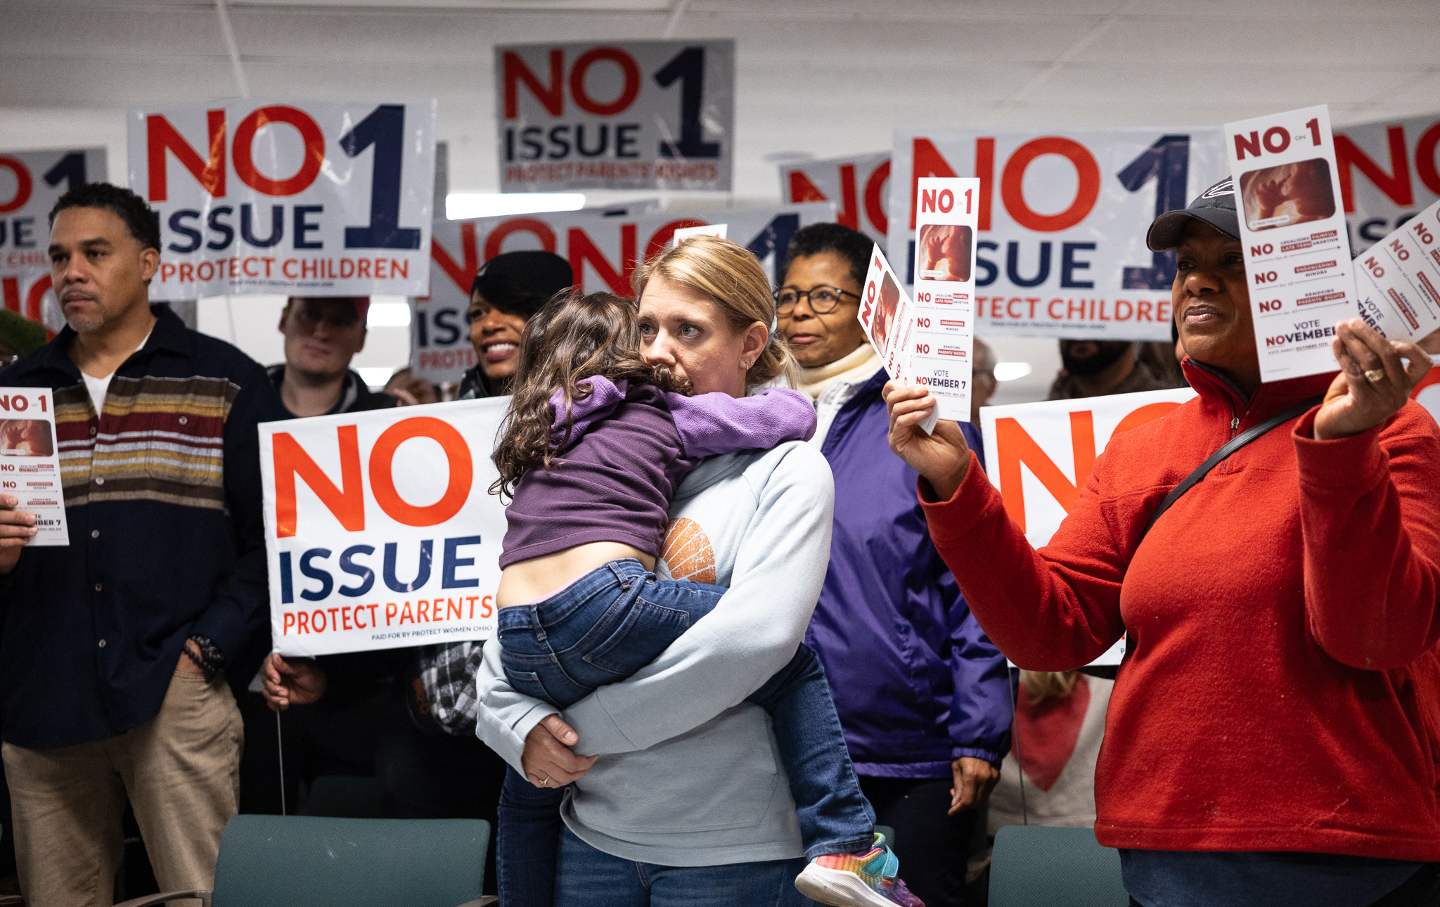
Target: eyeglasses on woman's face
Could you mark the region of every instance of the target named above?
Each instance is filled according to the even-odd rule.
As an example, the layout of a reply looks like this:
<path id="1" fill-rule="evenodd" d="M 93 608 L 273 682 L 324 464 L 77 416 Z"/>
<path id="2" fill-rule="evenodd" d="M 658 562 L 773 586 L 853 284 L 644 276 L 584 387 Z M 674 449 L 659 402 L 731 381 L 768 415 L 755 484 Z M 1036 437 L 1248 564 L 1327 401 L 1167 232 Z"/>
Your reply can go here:
<path id="1" fill-rule="evenodd" d="M 834 311 L 847 295 L 859 300 L 859 295 L 833 286 L 825 285 L 818 285 L 804 291 L 792 286 L 783 286 L 773 294 L 776 302 L 777 316 L 788 316 L 803 297 L 808 300 L 811 311 L 818 315 L 827 314 Z"/>

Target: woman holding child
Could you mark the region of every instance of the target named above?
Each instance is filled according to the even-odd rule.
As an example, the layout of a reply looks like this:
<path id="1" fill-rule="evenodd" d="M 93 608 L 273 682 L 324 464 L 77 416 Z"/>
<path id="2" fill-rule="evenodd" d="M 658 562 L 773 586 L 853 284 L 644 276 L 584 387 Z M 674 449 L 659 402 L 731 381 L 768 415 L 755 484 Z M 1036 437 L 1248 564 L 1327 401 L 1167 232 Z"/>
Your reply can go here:
<path id="1" fill-rule="evenodd" d="M 691 580 L 718 596 L 648 664 L 571 702 L 578 691 L 549 690 L 544 680 L 524 694 L 524 659 L 544 661 L 518 644 L 545 645 L 553 613 L 572 614 L 571 587 L 544 597 L 522 556 L 507 561 L 526 582 L 512 595 L 501 578 L 501 645 L 487 646 L 477 681 L 480 736 L 516 770 L 501 805 L 501 898 L 549 893 L 557 905 L 788 905 L 805 903 L 796 888 L 797 875 L 833 897 L 827 904 L 920 904 L 895 877 L 894 859 L 881 842 L 871 843 L 873 816 L 854 783 L 832 704 L 792 711 L 809 719 L 800 728 L 760 701 L 773 676 L 792 672 L 826 570 L 834 489 L 824 458 L 798 438 L 765 447 L 710 457 L 717 448 L 694 444 L 682 483 L 669 494 L 669 530 L 655 550 L 629 553 L 660 560 L 674 579 Z M 603 393 L 628 404 L 669 407 L 682 450 L 695 441 L 692 407 L 710 394 L 737 398 L 718 409 L 728 413 L 752 390 L 792 372 L 794 360 L 771 328 L 775 310 L 764 272 L 749 251 L 723 240 L 698 237 L 655 258 L 637 272 L 636 339 L 646 365 L 663 373 L 651 383 L 689 385 L 695 404 L 653 390 L 637 395 L 634 381 L 571 387 L 551 399 L 559 444 L 570 444 Z M 538 792 L 567 785 L 556 864 L 507 859 L 506 827 L 521 828 L 546 806 L 524 789 L 525 780 Z M 787 734 L 795 731 L 814 740 L 834 741 L 841 759 L 819 776 L 845 780 L 816 791 L 809 761 L 787 776 Z M 633 557 L 604 564 L 572 586 L 646 568 Z M 823 676 L 812 656 L 802 670 L 823 687 Z M 826 847 L 812 839 L 816 828 L 833 833 Z M 497 456 L 505 476 L 507 441 L 504 435 Z M 537 326 L 566 324 L 563 311 Z M 513 487 L 518 503 L 527 490 L 523 477 Z M 665 581 L 637 576 L 634 582 L 664 586 Z M 807 753 L 835 755 L 834 747 L 816 747 Z M 585 453 L 563 450 L 584 466 Z M 827 826 L 827 813 L 845 819 Z M 563 721 L 553 701 L 565 702 Z M 546 557 L 544 545 L 528 553 Z"/>

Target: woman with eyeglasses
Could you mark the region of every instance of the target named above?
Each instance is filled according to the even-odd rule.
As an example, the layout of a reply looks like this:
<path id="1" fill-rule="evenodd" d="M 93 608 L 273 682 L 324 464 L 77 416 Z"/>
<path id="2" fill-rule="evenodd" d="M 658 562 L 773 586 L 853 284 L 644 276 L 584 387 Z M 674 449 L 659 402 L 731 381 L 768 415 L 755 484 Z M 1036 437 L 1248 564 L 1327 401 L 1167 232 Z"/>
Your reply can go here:
<path id="1" fill-rule="evenodd" d="M 894 846 L 912 890 L 930 906 L 965 904 L 965 856 L 977 831 L 977 810 L 986 800 L 1008 746 L 1011 709 L 1003 658 L 980 630 L 930 540 L 914 491 L 917 474 L 888 451 L 886 407 L 880 393 L 887 376 L 863 333 L 856 314 L 872 244 L 870 238 L 837 224 L 817 224 L 800 229 L 791 240 L 785 277 L 775 294 L 779 327 L 801 365 L 799 387 L 816 401 L 818 424 L 814 438 L 835 477 L 835 502 L 831 557 L 807 640 L 823 662 L 861 787 L 877 812 L 877 822 L 895 829 Z M 978 433 L 968 439 L 979 450 Z"/>

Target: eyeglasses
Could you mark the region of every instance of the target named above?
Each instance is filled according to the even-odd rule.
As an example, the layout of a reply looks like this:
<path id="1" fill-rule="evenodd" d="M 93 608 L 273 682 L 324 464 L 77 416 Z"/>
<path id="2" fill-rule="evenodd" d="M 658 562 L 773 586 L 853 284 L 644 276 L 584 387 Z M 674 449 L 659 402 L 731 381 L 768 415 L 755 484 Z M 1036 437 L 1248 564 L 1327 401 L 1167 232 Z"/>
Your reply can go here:
<path id="1" fill-rule="evenodd" d="M 818 315 L 833 312 L 840 304 L 845 296 L 851 296 L 858 300 L 859 294 L 843 290 L 837 287 L 825 285 L 817 285 L 807 291 L 788 286 L 781 288 L 774 293 L 777 315 L 788 316 L 802 298 L 808 299 L 811 311 Z"/>
<path id="2" fill-rule="evenodd" d="M 297 323 L 305 332 L 313 332 L 322 322 L 332 329 L 341 329 L 350 327 L 359 322 L 359 314 L 349 302 L 319 307 L 304 304 L 295 306 L 291 312 Z"/>

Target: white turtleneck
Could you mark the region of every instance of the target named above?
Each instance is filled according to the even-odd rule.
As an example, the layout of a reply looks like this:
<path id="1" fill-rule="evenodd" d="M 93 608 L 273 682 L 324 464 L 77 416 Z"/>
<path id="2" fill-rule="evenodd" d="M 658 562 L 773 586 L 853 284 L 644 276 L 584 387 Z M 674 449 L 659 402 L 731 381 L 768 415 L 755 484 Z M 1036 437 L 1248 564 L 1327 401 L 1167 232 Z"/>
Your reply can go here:
<path id="1" fill-rule="evenodd" d="M 881 367 L 881 360 L 868 343 L 863 343 L 851 353 L 832 362 L 813 368 L 800 368 L 799 390 L 813 398 L 817 407 L 817 427 L 812 443 L 818 447 L 823 443 L 836 413 L 853 395 L 860 385 L 871 378 Z"/>

